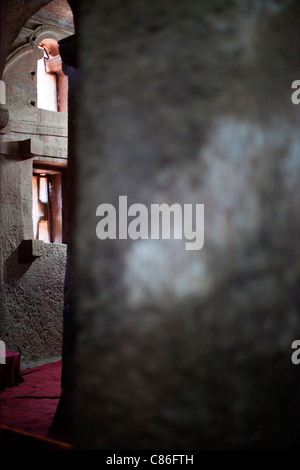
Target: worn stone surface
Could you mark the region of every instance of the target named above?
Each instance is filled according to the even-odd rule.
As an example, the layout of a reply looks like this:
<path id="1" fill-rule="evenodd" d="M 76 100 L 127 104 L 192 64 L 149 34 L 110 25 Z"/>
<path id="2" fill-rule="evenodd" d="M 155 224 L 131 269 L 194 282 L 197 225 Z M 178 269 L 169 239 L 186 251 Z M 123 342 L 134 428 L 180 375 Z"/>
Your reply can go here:
<path id="1" fill-rule="evenodd" d="M 72 28 L 73 26 L 72 16 L 66 0 L 56 0 L 51 2 L 51 0 L 27 0 L 25 3 L 24 0 L 3 0 L 0 5 L 0 16 L 2 26 L 0 34 L 0 75 L 2 76 L 6 60 L 11 49 L 19 34 L 22 27 L 26 24 L 28 20 L 32 19 L 34 14 L 36 14 L 36 23 L 42 24 L 46 22 L 58 25 L 62 28 Z"/>
<path id="2" fill-rule="evenodd" d="M 299 78 L 299 5 L 293 0 L 135 1 L 69 1 L 81 31 L 79 39 L 82 82 L 79 99 L 80 135 L 75 134 L 76 115 L 68 122 L 73 131 L 70 151 L 79 154 L 78 179 L 75 164 L 72 168 L 72 222 L 68 232 L 74 239 L 69 254 L 64 304 L 65 319 L 63 381 L 67 393 L 61 403 L 62 417 L 72 425 L 75 444 L 82 449 L 134 449 L 297 448 L 299 440 L 299 372 L 291 362 L 291 343 L 299 335 L 299 130 L 299 110 L 290 101 L 292 81 Z M 24 350 L 29 361 L 55 352 L 61 332 L 62 285 L 66 247 L 47 245 L 43 255 L 31 263 L 19 263 L 18 248 L 22 240 L 31 237 L 31 213 L 29 195 L 32 162 L 8 154 L 0 156 L 0 217 L 1 223 L 0 336 L 7 335 L 8 347 Z M 96 207 L 104 201 L 116 204 L 120 195 L 127 195 L 130 202 L 205 203 L 205 245 L 202 251 L 187 253 L 181 241 L 121 240 L 100 242 L 96 237 Z M 17 35 L 32 14 L 50 1 L 38 0 L 23 1 L 3 0 L 0 5 L 1 29 L 0 54 L 0 74 L 13 44 L 21 45 L 24 38 Z M 47 135 L 50 114 L 33 117 L 31 131 L 13 120 L 11 129 L 27 138 L 29 133 Z M 32 88 L 27 80 L 29 94 L 9 99 L 9 106 L 22 113 L 22 120 L 33 115 Z M 53 279 L 57 290 L 44 303 L 44 295 Z M 73 258 L 75 264 L 76 314 L 74 319 Z M 60 126 L 52 126 L 54 137 L 60 136 Z M 50 21 L 54 10 L 52 4 L 45 14 Z M 43 127 L 34 120 L 43 118 Z"/>
<path id="3" fill-rule="evenodd" d="M 43 251 L 38 258 L 30 257 L 27 250 L 22 247 L 23 240 L 29 240 L 33 238 L 31 195 L 32 173 L 32 160 L 21 161 L 1 155 L 0 160 L 0 198 L 2 274 L 1 291 L 3 297 L 1 323 L 2 337 L 5 341 L 8 349 L 20 352 L 21 356 L 22 367 L 47 361 L 60 356 L 62 348 L 63 304 L 63 291 L 66 257 L 66 245 L 52 244 L 44 244 Z"/>
<path id="4" fill-rule="evenodd" d="M 299 6 L 293 1 L 135 1 L 114 0 L 106 4 L 98 0 L 82 2 L 80 50 L 82 82 L 80 114 L 77 226 L 75 234 L 77 291 L 74 408 L 74 440 L 81 449 L 135 449 L 296 448 L 299 440 L 299 371 L 291 362 L 291 343 L 299 334 L 299 194 L 300 172 L 299 109 L 291 103 L 291 83 L 299 76 Z M 103 202 L 117 204 L 119 195 L 128 195 L 128 203 L 205 203 L 205 246 L 200 252 L 186 252 L 181 240 L 98 240 L 96 236 L 96 207 Z"/>
<path id="5" fill-rule="evenodd" d="M 6 6 L 5 13 L 1 18 L 1 37 L 5 36 L 1 44 L 0 57 L 0 70 L 3 59 L 2 53 L 6 52 L 5 69 L 3 78 L 6 87 L 1 86 L 1 98 L 9 112 L 9 124 L 2 132 L 0 140 L 0 255 L 1 259 L 0 278 L 0 294 L 1 298 L 0 329 L 1 339 L 5 340 L 8 349 L 21 352 L 21 367 L 47 362 L 61 357 L 63 333 L 63 295 L 67 249 L 66 245 L 37 243 L 33 238 L 32 205 L 32 183 L 33 161 L 67 165 L 68 114 L 49 111 L 37 108 L 37 60 L 42 56 L 38 46 L 39 42 L 47 36 L 58 40 L 73 32 L 72 13 L 69 7 L 64 13 L 68 2 L 55 2 L 48 7 L 37 12 L 42 6 L 50 2 L 27 2 L 27 10 L 24 14 L 25 3 L 18 9 L 16 2 L 1 2 L 1 11 Z M 14 25 L 10 20 L 4 21 L 13 10 Z M 26 28 L 21 29 L 26 22 Z"/>

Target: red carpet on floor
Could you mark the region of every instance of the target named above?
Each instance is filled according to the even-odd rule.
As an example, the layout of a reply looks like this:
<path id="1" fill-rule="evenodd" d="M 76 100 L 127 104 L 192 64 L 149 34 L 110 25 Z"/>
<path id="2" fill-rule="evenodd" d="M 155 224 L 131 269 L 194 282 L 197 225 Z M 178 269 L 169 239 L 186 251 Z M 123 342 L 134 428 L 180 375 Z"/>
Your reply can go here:
<path id="1" fill-rule="evenodd" d="M 58 403 L 60 396 L 61 368 L 61 361 L 56 362 L 21 371 L 21 375 L 24 381 L 16 386 L 4 389 L 0 393 L 0 424 L 41 436 L 46 436 L 50 428 Z"/>

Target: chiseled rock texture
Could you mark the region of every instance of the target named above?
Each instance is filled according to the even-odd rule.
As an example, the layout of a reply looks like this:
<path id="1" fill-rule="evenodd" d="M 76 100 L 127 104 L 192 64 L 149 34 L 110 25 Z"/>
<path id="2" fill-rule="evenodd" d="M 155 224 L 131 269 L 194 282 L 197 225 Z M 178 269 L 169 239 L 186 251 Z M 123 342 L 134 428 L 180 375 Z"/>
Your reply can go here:
<path id="1" fill-rule="evenodd" d="M 0 327 L 1 337 L 6 343 L 7 349 L 21 353 L 21 368 L 57 359 L 61 356 L 63 323 L 63 292 L 66 258 L 66 245 L 52 244 L 42 244 L 44 249 L 31 249 L 23 240 L 32 241 L 33 236 L 31 194 L 32 176 L 32 163 L 30 159 L 22 161 L 17 157 L 10 157 L 0 155 L 0 189 L 1 253 L 2 266 L 0 280 L 1 306 L 1 316 Z"/>
<path id="2" fill-rule="evenodd" d="M 291 361 L 291 342 L 299 337 L 299 297 L 300 109 L 291 102 L 291 83 L 300 77 L 298 52 L 300 13 L 298 3 L 288 0 L 147 1 L 82 1 L 80 29 L 81 85 L 79 124 L 77 228 L 75 235 L 76 315 L 77 339 L 72 373 L 76 374 L 73 397 L 74 439 L 80 449 L 290 449 L 299 446 L 299 414 L 300 371 Z M 183 240 L 98 240 L 96 236 L 96 207 L 103 202 L 117 205 L 119 195 L 128 195 L 128 203 L 205 203 L 205 243 L 203 250 L 187 252 Z"/>
<path id="3" fill-rule="evenodd" d="M 19 1 L 3 0 L 0 6 L 0 76 L 1 80 L 0 139 L 0 337 L 6 344 L 7 349 L 21 353 L 21 368 L 60 359 L 62 354 L 64 294 L 64 287 L 67 246 L 62 244 L 41 244 L 29 250 L 33 237 L 32 204 L 32 178 L 34 157 L 45 161 L 67 163 L 67 114 L 37 109 L 37 61 L 41 53 L 34 41 L 29 42 L 29 37 L 34 38 L 33 31 L 28 27 L 20 31 L 32 15 L 49 2 L 44 0 Z M 63 30 L 60 37 L 67 35 Z M 65 159 L 59 160 L 57 154 Z"/>

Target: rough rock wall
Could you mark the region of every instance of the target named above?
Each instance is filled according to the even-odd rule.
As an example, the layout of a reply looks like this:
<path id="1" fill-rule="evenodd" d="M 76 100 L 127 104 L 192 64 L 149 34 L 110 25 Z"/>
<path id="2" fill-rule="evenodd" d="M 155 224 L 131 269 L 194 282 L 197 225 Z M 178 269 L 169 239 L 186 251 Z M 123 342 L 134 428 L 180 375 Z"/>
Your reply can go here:
<path id="1" fill-rule="evenodd" d="M 62 330 L 63 288 L 65 272 L 66 252 L 66 245 L 45 244 L 42 256 L 32 259 L 22 244 L 24 240 L 33 238 L 31 196 L 32 174 L 32 160 L 23 161 L 2 155 L 0 159 L 0 188 L 1 240 L 2 274 L 1 292 L 3 296 L 3 314 L 1 318 L 2 339 L 6 342 L 7 349 L 20 352 L 23 367 L 33 364 L 46 362 L 61 355 L 62 343 Z"/>
<path id="2" fill-rule="evenodd" d="M 63 330 L 63 293 L 67 245 L 45 244 L 42 255 L 35 258 L 28 255 L 27 249 L 23 242 L 33 238 L 32 208 L 32 184 L 33 160 L 67 165 L 67 115 L 37 108 L 37 61 L 42 55 L 38 48 L 41 31 L 37 30 L 36 36 L 30 26 L 35 29 L 36 22 L 28 23 L 23 31 L 18 30 L 37 10 L 49 2 L 37 1 L 27 2 L 19 8 L 16 2 L 1 2 L 1 34 L 0 69 L 6 61 L 5 71 L 1 83 L 6 89 L 6 99 L 2 101 L 9 112 L 9 125 L 1 130 L 0 143 L 0 183 L 0 255 L 1 259 L 0 276 L 0 296 L 1 300 L 0 331 L 1 339 L 5 341 L 7 349 L 21 352 L 21 367 L 46 362 L 61 357 Z M 58 39 L 65 37 L 68 33 L 58 25 L 54 30 Z M 51 36 L 53 21 L 46 29 Z M 43 20 L 36 25 L 43 26 Z M 11 39 L 16 40 L 12 46 Z"/>
<path id="3" fill-rule="evenodd" d="M 299 336 L 299 198 L 300 168 L 299 109 L 291 103 L 291 82 L 299 77 L 299 6 L 290 0 L 146 1 L 82 1 L 80 49 L 82 82 L 80 101 L 80 122 L 76 248 L 77 310 L 76 314 L 77 338 L 75 359 L 76 381 L 74 392 L 75 441 L 81 449 L 107 449 L 291 448 L 297 446 L 299 439 L 299 371 L 291 362 L 291 342 Z M 203 250 L 187 252 L 182 240 L 98 240 L 96 236 L 96 207 L 104 201 L 118 206 L 118 195 L 128 195 L 128 203 L 205 203 L 205 242 Z"/>

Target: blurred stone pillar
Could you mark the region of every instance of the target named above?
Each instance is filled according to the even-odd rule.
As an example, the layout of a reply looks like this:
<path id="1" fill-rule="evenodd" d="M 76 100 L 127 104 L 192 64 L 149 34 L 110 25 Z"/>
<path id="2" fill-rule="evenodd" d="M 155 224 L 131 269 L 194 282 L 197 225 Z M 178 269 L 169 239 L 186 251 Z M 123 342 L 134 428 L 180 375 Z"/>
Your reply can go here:
<path id="1" fill-rule="evenodd" d="M 75 249 L 76 305 L 76 346 L 72 373 L 75 378 L 72 399 L 75 443 L 79 449 L 273 449 L 297 448 L 299 437 L 299 373 L 291 361 L 291 343 L 299 334 L 299 196 L 300 174 L 299 109 L 291 103 L 291 82 L 299 77 L 299 7 L 291 1 L 273 2 L 232 1 L 200 2 L 195 0 L 149 1 L 82 1 L 80 50 L 82 83 L 80 93 Z M 184 240 L 99 240 L 96 235 L 96 208 L 102 203 L 111 203 L 117 208 L 119 195 L 128 196 L 128 203 L 205 204 L 205 244 L 201 251 L 185 251 Z"/>

